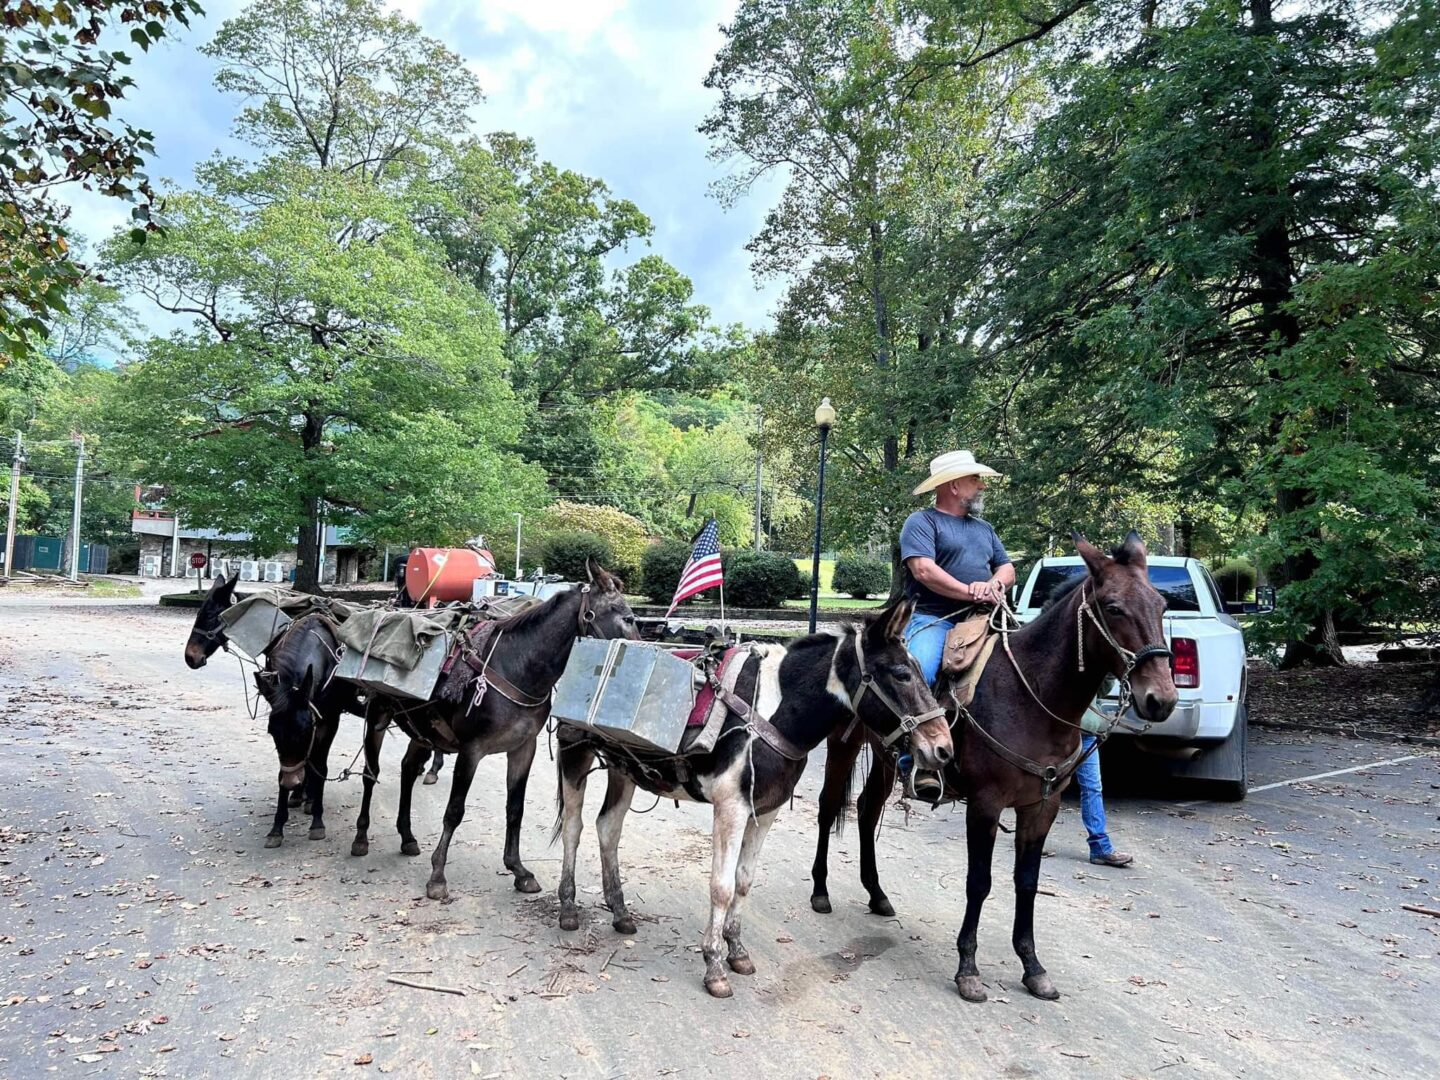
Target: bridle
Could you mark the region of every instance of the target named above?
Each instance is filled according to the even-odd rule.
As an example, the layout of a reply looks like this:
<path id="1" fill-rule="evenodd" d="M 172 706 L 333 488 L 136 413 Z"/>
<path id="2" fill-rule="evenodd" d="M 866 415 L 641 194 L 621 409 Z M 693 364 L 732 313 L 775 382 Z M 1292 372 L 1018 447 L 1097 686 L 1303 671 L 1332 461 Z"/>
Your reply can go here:
<path id="1" fill-rule="evenodd" d="M 1125 666 L 1125 671 L 1119 677 L 1124 688 L 1124 693 L 1129 696 L 1129 677 L 1139 664 L 1156 657 L 1173 658 L 1173 651 L 1164 644 L 1147 644 L 1137 651 L 1131 652 L 1120 645 L 1109 628 L 1100 609 L 1091 605 L 1095 593 L 1092 584 L 1091 595 L 1088 599 L 1082 590 L 1081 602 L 1077 611 L 1078 671 L 1084 673 L 1085 666 L 1084 620 L 1087 616 L 1104 639 L 1117 653 Z"/>
<path id="2" fill-rule="evenodd" d="M 866 694 L 873 694 L 899 721 L 898 727 L 887 736 L 880 740 L 881 746 L 888 751 L 892 757 L 898 756 L 901 748 L 895 745 L 903 739 L 907 739 L 920 726 L 930 720 L 945 717 L 945 709 L 939 706 L 920 714 L 908 713 L 877 683 L 873 674 L 867 667 L 861 643 L 861 632 L 857 630 L 853 640 L 860 680 L 856 690 L 850 697 L 850 706 L 854 717 L 841 739 L 848 739 L 859 717 L 859 706 Z"/>
<path id="3" fill-rule="evenodd" d="M 1094 714 L 1104 722 L 1104 730 L 1095 733 L 1095 740 L 1087 749 L 1083 739 L 1072 754 L 1059 764 L 1043 765 L 1010 749 L 979 724 L 967 708 L 959 707 L 969 725 L 982 736 L 992 750 L 1004 760 L 1041 780 L 1042 789 L 1041 802 L 1049 798 L 1055 787 L 1072 776 L 1088 755 L 1096 750 L 1112 733 L 1133 702 L 1130 676 L 1141 663 L 1160 657 L 1173 657 L 1172 649 L 1162 644 L 1148 644 L 1133 652 L 1120 645 L 1097 606 L 1092 604 L 1095 595 L 1092 582 L 1089 597 L 1085 592 L 1086 585 L 1082 583 L 1080 601 L 1076 614 L 1077 664 L 1079 673 L 1085 671 L 1085 622 L 1087 617 L 1108 645 L 1114 649 L 1125 670 L 1118 675 L 1118 704 L 1113 716 L 1096 710 L 1093 701 L 1086 704 L 1086 711 Z M 1058 716 L 1043 702 L 1026 677 L 1010 646 L 1010 636 L 1018 627 L 1018 619 L 1003 598 L 996 606 L 991 625 L 1001 636 L 1005 650 L 1020 682 L 1034 702 L 1055 721 L 1084 732 L 1083 724 Z M 1143 728 L 1147 731 L 1151 724 L 1147 720 Z"/>

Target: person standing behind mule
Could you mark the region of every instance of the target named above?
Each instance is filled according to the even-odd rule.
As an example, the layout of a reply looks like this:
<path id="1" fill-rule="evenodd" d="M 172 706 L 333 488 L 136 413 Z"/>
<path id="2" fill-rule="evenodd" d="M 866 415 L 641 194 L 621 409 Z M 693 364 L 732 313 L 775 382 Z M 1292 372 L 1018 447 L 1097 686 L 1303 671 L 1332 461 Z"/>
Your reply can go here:
<path id="1" fill-rule="evenodd" d="M 906 593 L 916 601 L 916 609 L 906 633 L 908 648 L 919 664 L 928 684 L 933 687 L 939 671 L 946 634 L 974 605 L 996 605 L 1015 580 L 1014 567 L 994 528 L 980 517 L 987 477 L 999 477 L 998 471 L 977 462 L 969 451 L 960 450 L 938 456 L 930 462 L 930 476 L 913 490 L 916 496 L 934 490 L 935 506 L 914 512 L 906 520 L 900 532 L 901 557 L 910 575 Z"/>

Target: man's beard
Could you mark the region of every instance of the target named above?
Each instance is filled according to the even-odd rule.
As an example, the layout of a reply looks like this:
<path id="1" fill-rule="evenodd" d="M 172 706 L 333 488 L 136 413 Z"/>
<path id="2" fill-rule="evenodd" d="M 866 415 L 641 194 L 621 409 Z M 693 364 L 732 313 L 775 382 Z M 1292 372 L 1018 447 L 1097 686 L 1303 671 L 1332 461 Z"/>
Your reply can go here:
<path id="1" fill-rule="evenodd" d="M 983 492 L 978 492 L 962 502 L 968 516 L 978 516 L 982 514 L 984 509 L 985 496 Z"/>

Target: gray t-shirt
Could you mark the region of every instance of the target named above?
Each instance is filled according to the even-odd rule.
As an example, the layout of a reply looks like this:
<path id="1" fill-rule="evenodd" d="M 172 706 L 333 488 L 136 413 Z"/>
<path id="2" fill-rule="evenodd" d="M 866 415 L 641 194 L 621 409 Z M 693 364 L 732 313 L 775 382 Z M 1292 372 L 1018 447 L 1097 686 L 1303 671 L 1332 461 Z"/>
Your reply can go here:
<path id="1" fill-rule="evenodd" d="M 943 570 L 962 584 L 988 580 L 997 568 L 1012 562 L 993 528 L 987 521 L 972 516 L 958 517 L 930 507 L 911 514 L 904 523 L 900 535 L 901 561 L 917 556 L 931 558 Z M 906 594 L 916 600 L 918 613 L 939 617 L 947 615 L 964 605 L 964 601 L 940 595 L 916 581 L 911 575 Z"/>

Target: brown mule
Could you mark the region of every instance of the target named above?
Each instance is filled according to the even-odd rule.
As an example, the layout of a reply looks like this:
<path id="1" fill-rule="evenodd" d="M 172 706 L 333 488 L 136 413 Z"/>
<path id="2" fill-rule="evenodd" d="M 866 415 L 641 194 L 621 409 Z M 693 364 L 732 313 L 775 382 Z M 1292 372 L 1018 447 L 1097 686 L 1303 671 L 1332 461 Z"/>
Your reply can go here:
<path id="1" fill-rule="evenodd" d="M 1089 572 L 1052 598 L 1039 618 L 1009 636 L 1009 648 L 997 648 L 984 672 L 967 716 L 954 715 L 955 758 L 944 770 L 945 787 L 966 800 L 968 860 L 966 913 L 957 940 L 959 964 L 955 980 L 962 998 L 982 1002 L 986 996 L 975 961 L 979 915 L 991 888 L 991 864 L 999 818 L 1004 808 L 1016 808 L 1014 947 L 1024 966 L 1024 984 L 1033 995 L 1050 1001 L 1059 995 L 1037 956 L 1032 923 L 1044 842 L 1058 811 L 1060 796 L 1079 762 L 1082 717 L 1109 673 L 1129 683 L 1138 717 L 1157 724 L 1169 716 L 1177 701 L 1163 635 L 1164 598 L 1149 583 L 1144 543 L 1134 531 L 1109 557 L 1076 534 L 1073 540 Z M 868 736 L 856 730 L 848 740 L 836 733 L 829 738 L 825 783 L 821 794 L 812 908 L 825 914 L 831 910 L 827 886 L 828 835 L 842 816 L 854 763 Z M 893 762 L 879 754 L 857 802 L 861 843 L 861 879 L 870 895 L 871 912 L 890 916 L 895 911 L 879 883 L 874 844 L 876 824 L 896 778 Z M 936 698 L 945 704 L 948 694 L 938 685 Z"/>

